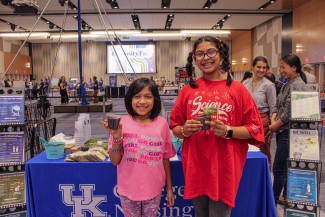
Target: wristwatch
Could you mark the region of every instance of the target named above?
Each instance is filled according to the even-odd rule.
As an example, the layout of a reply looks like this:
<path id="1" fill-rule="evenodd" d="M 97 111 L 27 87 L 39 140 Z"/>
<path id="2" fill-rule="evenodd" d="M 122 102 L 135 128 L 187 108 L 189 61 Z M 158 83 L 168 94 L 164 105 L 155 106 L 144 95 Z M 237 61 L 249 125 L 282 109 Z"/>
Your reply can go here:
<path id="1" fill-rule="evenodd" d="M 226 135 L 225 139 L 231 139 L 233 136 L 233 131 L 230 126 L 226 126 L 227 128 L 227 137 Z"/>

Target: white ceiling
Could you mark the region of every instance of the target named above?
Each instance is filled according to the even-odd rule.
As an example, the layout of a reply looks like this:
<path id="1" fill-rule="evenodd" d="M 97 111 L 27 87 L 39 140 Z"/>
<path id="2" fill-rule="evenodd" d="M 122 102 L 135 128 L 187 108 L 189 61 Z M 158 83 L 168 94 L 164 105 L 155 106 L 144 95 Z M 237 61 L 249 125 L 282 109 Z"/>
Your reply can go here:
<path id="1" fill-rule="evenodd" d="M 172 0 L 169 9 L 161 9 L 161 0 L 117 0 L 120 9 L 111 9 L 110 5 L 106 3 L 106 0 L 97 0 L 100 8 L 102 4 L 108 14 L 108 18 L 112 24 L 114 29 L 121 30 L 135 29 L 131 17 L 132 14 L 138 14 L 142 30 L 151 29 L 159 29 L 164 30 L 167 17 L 168 14 L 174 14 L 175 16 L 170 30 L 191 29 L 210 29 L 227 14 L 233 15 L 224 23 L 223 29 L 230 30 L 234 29 L 239 30 L 247 30 L 251 29 L 275 16 L 281 16 L 282 11 L 277 11 L 272 14 L 270 12 L 257 10 L 269 0 L 218 0 L 218 3 L 212 5 L 210 9 L 201 9 L 207 0 Z M 13 8 L 0 4 L 0 18 L 20 26 L 26 29 L 31 30 L 37 20 L 37 15 L 33 16 L 25 16 L 13 15 Z M 92 27 L 96 30 L 105 29 L 101 23 L 101 19 L 97 12 L 95 0 L 81 0 L 81 17 Z M 61 7 L 57 0 L 52 0 L 45 11 L 43 17 L 62 28 L 64 7 Z M 66 31 L 77 31 L 77 20 L 72 17 L 76 15 L 76 11 L 69 9 L 67 16 L 65 28 Z M 43 21 L 39 21 L 34 31 L 59 31 L 59 29 L 49 29 L 49 25 Z M 0 22 L 0 32 L 12 32 L 10 25 Z M 37 0 L 42 11 L 49 0 Z M 107 29 L 111 29 L 104 13 L 103 16 Z M 78 6 L 78 0 L 70 0 L 77 6 Z M 20 31 L 16 27 L 16 32 Z"/>

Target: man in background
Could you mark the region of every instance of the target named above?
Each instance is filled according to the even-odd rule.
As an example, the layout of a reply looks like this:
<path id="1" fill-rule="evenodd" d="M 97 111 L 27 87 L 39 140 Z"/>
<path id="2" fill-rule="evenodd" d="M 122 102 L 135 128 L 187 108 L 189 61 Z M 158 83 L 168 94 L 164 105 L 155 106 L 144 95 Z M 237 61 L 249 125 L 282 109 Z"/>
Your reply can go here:
<path id="1" fill-rule="evenodd" d="M 44 90 L 43 88 L 44 93 L 42 93 L 46 95 L 48 90 L 48 82 L 47 78 L 45 78 L 44 85 Z"/>
<path id="2" fill-rule="evenodd" d="M 312 69 L 311 65 L 307 64 L 303 66 L 303 71 L 305 72 L 307 79 L 307 84 L 316 84 L 316 80 L 315 75 L 311 74 Z"/>
<path id="3" fill-rule="evenodd" d="M 93 78 L 93 82 L 92 82 L 94 89 L 94 95 L 92 96 L 95 96 L 93 100 L 94 103 L 98 103 L 98 98 L 97 98 L 99 90 L 98 89 L 98 85 L 99 87 L 98 83 L 97 78 L 95 75 Z"/>
<path id="4" fill-rule="evenodd" d="M 33 97 L 36 98 L 37 98 L 38 83 L 35 79 L 34 77 L 32 80 L 32 89 Z"/>
<path id="5" fill-rule="evenodd" d="M 263 76 L 266 78 L 274 84 L 276 83 L 276 79 L 274 74 L 270 71 L 270 69 L 269 65 L 267 65 L 266 72 L 267 73 Z"/>

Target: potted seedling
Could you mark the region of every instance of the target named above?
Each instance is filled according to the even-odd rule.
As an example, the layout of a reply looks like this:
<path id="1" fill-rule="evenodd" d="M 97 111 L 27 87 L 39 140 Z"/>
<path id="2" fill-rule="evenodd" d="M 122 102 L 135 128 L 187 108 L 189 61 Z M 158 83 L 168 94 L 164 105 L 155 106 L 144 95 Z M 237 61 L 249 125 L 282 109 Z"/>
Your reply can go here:
<path id="1" fill-rule="evenodd" d="M 107 114 L 108 128 L 113 129 L 118 129 L 119 123 L 121 118 L 118 116 L 114 114 Z"/>
<path id="2" fill-rule="evenodd" d="M 203 110 L 204 115 L 202 115 L 196 116 L 196 120 L 201 122 L 203 125 L 202 130 L 208 130 L 210 129 L 210 125 L 205 123 L 205 121 L 211 121 L 211 116 L 217 113 L 218 113 L 218 108 L 217 108 L 213 106 L 214 107 L 211 107 L 204 109 Z"/>

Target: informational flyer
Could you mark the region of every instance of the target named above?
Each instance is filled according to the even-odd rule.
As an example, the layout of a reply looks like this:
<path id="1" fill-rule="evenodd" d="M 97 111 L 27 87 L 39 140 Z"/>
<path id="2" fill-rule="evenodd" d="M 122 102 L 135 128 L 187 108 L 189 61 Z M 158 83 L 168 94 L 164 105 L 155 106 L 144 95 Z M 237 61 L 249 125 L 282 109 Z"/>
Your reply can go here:
<path id="1" fill-rule="evenodd" d="M 309 171 L 303 170 L 289 169 L 288 172 L 288 196 L 287 194 L 288 200 L 290 200 L 299 202 L 312 203 L 317 204 L 317 175 L 316 171 Z"/>
<path id="2" fill-rule="evenodd" d="M 13 123 L 15 124 L 24 122 L 24 96 L 0 96 L 0 124 L 6 124 Z"/>
<path id="3" fill-rule="evenodd" d="M 6 206 L 10 205 L 21 204 L 26 202 L 25 197 L 25 173 L 23 172 L 19 172 L 17 173 L 12 173 L 0 174 L 0 206 Z"/>
<path id="4" fill-rule="evenodd" d="M 287 209 L 286 212 L 286 217 L 316 217 L 316 214 L 314 213 L 312 213 L 301 211 L 291 209 Z"/>
<path id="5" fill-rule="evenodd" d="M 27 217 L 27 211 L 22 211 L 24 212 L 17 212 L 10 214 L 10 213 L 2 215 L 0 213 L 0 217 Z"/>
<path id="6" fill-rule="evenodd" d="M 319 142 L 318 131 L 316 130 L 311 130 L 291 129 L 290 132 L 290 158 L 300 159 L 311 160 L 319 160 Z"/>
<path id="7" fill-rule="evenodd" d="M 297 91 L 293 91 L 291 94 L 291 118 L 302 119 L 320 119 L 320 111 L 319 96 L 318 92 L 309 92 Z"/>
<path id="8" fill-rule="evenodd" d="M 0 133 L 0 164 L 5 163 L 19 163 L 24 162 L 24 132 L 13 132 L 11 133 L 7 132 L 5 133 Z"/>

